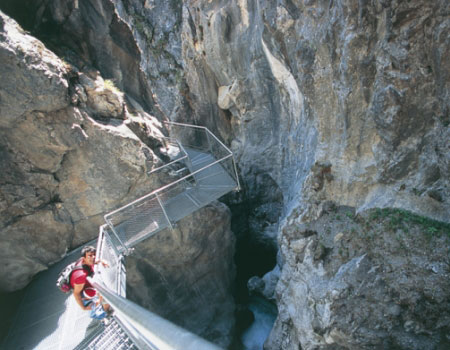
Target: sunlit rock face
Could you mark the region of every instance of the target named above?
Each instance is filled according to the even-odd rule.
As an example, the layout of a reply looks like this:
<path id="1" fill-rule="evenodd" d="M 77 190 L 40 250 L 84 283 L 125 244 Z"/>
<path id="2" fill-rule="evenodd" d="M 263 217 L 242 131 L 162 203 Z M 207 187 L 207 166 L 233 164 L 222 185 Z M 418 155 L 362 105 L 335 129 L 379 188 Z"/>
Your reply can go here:
<path id="1" fill-rule="evenodd" d="M 149 177 L 146 173 L 161 161 L 145 143 L 132 132 L 128 125 L 139 123 L 151 129 L 150 119 L 123 122 L 124 107 L 121 95 L 105 87 L 103 79 L 96 73 L 83 73 L 74 71 L 39 41 L 24 32 L 13 20 L 2 14 L 0 52 L 2 60 L 0 90 L 1 136 L 0 211 L 2 278 L 1 291 L 12 291 L 24 287 L 37 272 L 57 261 L 69 250 L 97 237 L 99 225 L 103 223 L 103 214 L 145 193 L 160 184 L 160 179 Z"/>
<path id="2" fill-rule="evenodd" d="M 195 111 L 200 111 L 203 124 L 214 123 L 220 135 L 231 129 L 231 148 L 236 153 L 247 196 L 257 198 L 259 179 L 265 177 L 267 203 L 282 203 L 277 220 L 269 220 L 269 212 L 263 210 L 250 214 L 262 221 L 258 234 L 267 235 L 274 222 L 275 231 L 291 225 L 317 220 L 324 211 L 324 203 L 330 201 L 355 208 L 357 212 L 376 207 L 393 207 L 406 209 L 429 218 L 449 222 L 449 102 L 449 63 L 445 58 L 449 52 L 447 10 L 446 1 L 416 1 L 364 2 L 349 1 L 187 1 L 183 13 L 183 53 L 187 84 L 194 96 L 190 101 Z M 337 327 L 334 335 L 325 337 L 326 329 L 314 329 L 313 319 L 294 312 L 290 319 L 290 309 L 314 313 L 307 300 L 319 298 L 307 289 L 289 297 L 290 290 L 320 278 L 320 270 L 296 275 L 281 257 L 278 268 L 254 287 L 268 297 L 276 297 L 273 278 L 280 274 L 290 287 L 277 297 L 280 313 L 276 328 L 266 346 L 273 349 L 373 347 L 372 336 L 349 336 L 346 329 Z M 412 320 L 395 333 L 386 325 L 392 341 L 397 336 L 403 340 L 391 343 L 401 348 L 419 348 L 428 342 L 430 349 L 447 340 L 439 335 L 446 332 L 448 323 L 444 317 L 444 322 L 427 336 L 411 328 Z M 423 273 L 410 261 L 403 259 L 397 267 L 399 275 Z M 413 282 L 403 287 L 411 294 L 421 293 Z M 332 308 L 323 317 L 339 317 L 341 311 Z M 279 249 L 290 251 L 291 247 L 279 237 Z M 448 265 L 445 252 L 437 255 L 436 260 Z M 420 249 L 422 243 L 412 240 L 411 248 Z M 291 251 L 293 261 L 298 261 L 300 252 Z M 400 319 L 408 319 L 407 312 L 402 308 Z M 313 328 L 312 332 L 303 331 L 306 324 Z M 437 313 L 431 306 L 426 313 Z M 356 278 L 359 271 L 348 272 Z M 373 337 L 384 337 L 374 331 Z M 448 249 L 448 241 L 440 242 Z M 289 336 L 293 342 L 283 343 Z M 336 259 L 336 266 L 344 265 Z M 449 293 L 446 286 L 442 293 Z"/>
<path id="3" fill-rule="evenodd" d="M 168 159 L 163 136 L 168 134 L 162 121 L 168 108 L 166 104 L 158 105 L 149 94 L 149 80 L 140 66 L 144 62 L 132 29 L 117 13 L 124 10 L 107 1 L 89 2 L 38 2 L 28 4 L 38 9 L 32 27 L 39 36 L 60 55 L 64 55 L 64 60 L 22 29 L 11 19 L 1 13 L 0 53 L 3 65 L 0 69 L 5 80 L 0 81 L 1 140 L 0 209 L 1 261 L 3 265 L 1 291 L 13 291 L 24 287 L 36 273 L 57 261 L 68 251 L 97 237 L 104 214 L 176 179 L 178 175 L 149 173 Z M 179 228 L 170 233 L 173 245 L 167 244 L 168 236 L 154 237 L 160 240 L 154 248 L 154 240 L 141 244 L 143 250 L 137 261 L 130 257 L 130 297 L 186 328 L 226 347 L 232 341 L 234 302 L 232 297 L 234 238 L 230 230 L 230 213 L 224 205 L 215 203 L 184 220 Z M 151 274 L 145 273 L 140 286 L 133 277 L 137 272 L 132 268 L 139 265 L 139 272 L 157 262 L 157 269 L 167 269 L 164 279 L 169 283 L 152 290 L 155 284 Z M 149 253 L 144 258 L 146 245 L 157 251 L 159 260 Z M 161 292 L 161 288 L 176 289 L 175 297 Z M 135 291 L 147 289 L 149 294 L 143 296 Z M 155 111 L 159 119 L 146 112 Z M 155 69 L 154 74 L 164 74 Z M 55 30 L 53 37 L 49 28 Z"/>
<path id="4" fill-rule="evenodd" d="M 192 102 L 196 111 L 206 110 L 204 122 L 213 114 L 216 126 L 230 125 L 233 135 L 232 148 L 237 153 L 242 174 L 246 180 L 253 174 L 261 172 L 268 174 L 282 191 L 286 210 L 300 205 L 308 208 L 306 215 L 313 217 L 318 203 L 327 198 L 359 208 L 390 206 L 402 207 L 442 220 L 448 219 L 448 109 L 447 99 L 449 63 L 444 58 L 449 53 L 445 1 L 379 2 L 375 4 L 355 1 L 334 2 L 308 1 L 190 1 L 184 10 L 183 49 L 187 83 L 196 98 Z"/>
<path id="5" fill-rule="evenodd" d="M 275 292 L 279 314 L 270 336 L 265 345 L 265 349 L 298 349 L 300 344 L 302 349 L 442 349 L 449 347 L 448 331 L 450 324 L 450 305 L 447 297 L 450 292 L 448 261 L 450 246 L 450 224 L 434 221 L 397 209 L 374 209 L 356 214 L 353 207 L 337 207 L 328 202 L 317 220 L 304 224 L 293 221 L 284 225 L 279 238 L 283 267 Z"/>

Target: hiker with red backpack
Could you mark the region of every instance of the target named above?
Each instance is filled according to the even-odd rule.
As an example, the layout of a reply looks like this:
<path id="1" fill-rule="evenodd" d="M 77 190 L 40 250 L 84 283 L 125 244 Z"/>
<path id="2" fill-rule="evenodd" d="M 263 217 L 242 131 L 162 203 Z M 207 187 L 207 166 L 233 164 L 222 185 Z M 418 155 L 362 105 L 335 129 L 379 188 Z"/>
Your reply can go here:
<path id="1" fill-rule="evenodd" d="M 112 309 L 109 304 L 103 304 L 102 302 L 103 298 L 94 288 L 87 279 L 87 277 L 92 277 L 94 273 L 93 269 L 95 264 L 102 263 L 106 268 L 108 265 L 104 260 L 98 261 L 95 260 L 96 254 L 96 249 L 91 246 L 84 246 L 81 251 L 81 258 L 68 266 L 61 272 L 56 285 L 64 292 L 70 292 L 72 289 L 74 297 L 79 306 L 84 310 L 90 310 L 90 318 L 102 319 L 108 316 L 112 313 Z"/>

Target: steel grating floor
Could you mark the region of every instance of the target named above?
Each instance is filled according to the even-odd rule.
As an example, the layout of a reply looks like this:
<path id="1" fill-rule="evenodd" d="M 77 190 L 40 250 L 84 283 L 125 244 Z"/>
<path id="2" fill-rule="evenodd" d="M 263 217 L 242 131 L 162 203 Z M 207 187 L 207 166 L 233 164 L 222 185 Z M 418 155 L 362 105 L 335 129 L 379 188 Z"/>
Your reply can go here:
<path id="1" fill-rule="evenodd" d="M 219 198 L 237 187 L 237 183 L 228 173 L 219 162 L 199 172 L 195 176 L 195 183 L 187 183 L 185 190 L 165 200 L 163 204 L 168 216 L 173 224 L 176 222 L 204 206 Z M 131 237 L 127 234 L 130 230 L 126 221 L 116 227 L 116 231 L 121 239 L 127 247 L 131 247 L 145 239 L 168 227 L 169 223 L 161 224 L 147 220 L 143 220 L 138 223 L 132 221 L 133 229 L 133 236 Z M 186 147 L 186 150 L 192 163 L 191 173 L 217 161 L 212 155 L 192 149 Z M 153 215 L 151 210 L 146 213 L 148 219 Z"/>

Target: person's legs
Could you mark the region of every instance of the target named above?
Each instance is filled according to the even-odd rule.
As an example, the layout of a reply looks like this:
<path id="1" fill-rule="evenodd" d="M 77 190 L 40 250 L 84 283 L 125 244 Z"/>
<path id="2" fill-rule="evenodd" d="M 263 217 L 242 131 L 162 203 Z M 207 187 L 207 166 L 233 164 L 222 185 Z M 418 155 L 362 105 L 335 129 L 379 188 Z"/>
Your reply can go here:
<path id="1" fill-rule="evenodd" d="M 83 297 L 84 295 L 83 302 L 85 306 L 86 306 L 92 303 L 92 308 L 90 312 L 90 317 L 96 319 L 102 319 L 106 317 L 111 316 L 113 312 L 113 308 L 108 304 L 103 304 L 103 297 L 96 291 L 93 293 L 89 293 L 89 295 L 83 291 Z M 93 292 L 95 290 L 92 288 Z"/>
<path id="2" fill-rule="evenodd" d="M 82 299 L 83 305 L 86 306 L 90 305 L 93 301 L 92 299 Z"/>
<path id="3" fill-rule="evenodd" d="M 108 315 L 109 316 L 113 313 L 113 309 L 110 305 L 105 303 L 104 305 L 103 303 L 103 308 L 106 312 Z M 104 302 L 103 301 L 103 298 L 98 292 L 97 294 L 99 298 L 100 303 Z"/>
<path id="4" fill-rule="evenodd" d="M 90 312 L 90 317 L 96 319 L 100 320 L 108 316 L 100 300 L 96 297 L 93 300 L 93 304 L 92 308 Z"/>

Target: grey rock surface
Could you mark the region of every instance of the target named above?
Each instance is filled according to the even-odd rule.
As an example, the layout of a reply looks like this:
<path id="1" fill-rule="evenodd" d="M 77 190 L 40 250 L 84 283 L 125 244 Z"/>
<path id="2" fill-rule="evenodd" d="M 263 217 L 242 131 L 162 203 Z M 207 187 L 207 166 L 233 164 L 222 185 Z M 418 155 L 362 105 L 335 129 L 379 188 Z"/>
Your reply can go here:
<path id="1" fill-rule="evenodd" d="M 230 229 L 231 216 L 228 208 L 222 203 L 214 202 L 178 222 L 175 230 L 165 230 L 138 245 L 133 255 L 127 258 L 127 297 L 163 317 L 225 348 L 229 346 L 232 340 L 234 324 L 234 301 L 231 294 L 234 276 L 234 236 Z"/>
<path id="2" fill-rule="evenodd" d="M 271 334 L 265 345 L 265 349 L 324 349 L 442 349 L 449 346 L 448 331 L 450 324 L 450 305 L 448 301 L 450 290 L 450 225 L 430 220 L 412 213 L 395 209 L 371 210 L 355 215 L 354 208 L 343 207 L 339 208 L 331 205 L 324 211 L 318 220 L 307 224 L 285 224 L 280 239 L 283 267 L 276 289 L 276 295 L 279 315 Z"/>
<path id="3" fill-rule="evenodd" d="M 0 53 L 5 59 L 1 68 L 5 78 L 0 85 L 1 137 L 0 141 L 2 170 L 0 174 L 0 225 L 2 241 L 2 279 L 9 282 L 1 284 L 2 291 L 13 291 L 24 287 L 37 272 L 57 261 L 69 250 L 96 237 L 104 214 L 158 187 L 161 183 L 160 179 L 148 176 L 147 171 L 160 161 L 150 148 L 130 130 L 123 120 L 114 119 L 118 113 L 123 113 L 123 102 L 120 94 L 108 90 L 100 76 L 95 89 L 83 88 L 88 85 L 82 77 L 76 89 L 70 84 L 77 79 L 78 73 L 70 71 L 68 65 L 51 52 L 39 41 L 24 32 L 13 20 L 2 14 Z M 101 122 L 95 119 L 100 115 L 109 117 Z M 87 96 L 86 105 L 82 105 L 83 96 Z M 150 123 L 142 119 L 141 124 Z"/>
<path id="4" fill-rule="evenodd" d="M 249 220 L 257 235 L 264 237 L 272 223 L 275 228 L 316 220 L 323 211 L 326 200 L 354 207 L 358 212 L 377 207 L 393 207 L 405 209 L 430 218 L 449 222 L 449 110 L 448 99 L 450 66 L 445 58 L 449 52 L 448 4 L 444 1 L 375 2 L 347 1 L 188 1 L 183 16 L 183 53 L 187 84 L 194 96 L 191 102 L 205 126 L 214 121 L 219 134 L 224 135 L 229 127 L 233 136 L 229 142 L 236 155 L 246 194 L 254 204 Z M 372 341 L 380 346 L 391 346 L 379 342 L 387 333 L 399 348 L 434 348 L 447 341 L 439 335 L 448 331 L 446 327 L 409 335 L 410 323 L 403 332 L 401 317 L 408 318 L 406 309 L 401 309 L 396 332 L 379 321 L 380 331 L 372 329 L 357 335 L 355 329 L 364 323 L 361 318 L 354 321 L 354 329 L 330 336 L 322 343 L 316 339 L 325 336 L 310 314 L 315 309 L 307 303 L 312 299 L 317 301 L 318 321 L 339 318 L 339 309 L 327 309 L 320 301 L 321 293 L 334 287 L 323 276 L 324 270 L 314 269 L 298 272 L 281 261 L 281 283 L 291 286 L 277 298 L 280 314 L 269 344 L 271 349 L 326 348 L 347 348 L 369 347 Z M 410 260 L 404 260 L 393 268 L 399 278 L 410 268 L 412 282 L 424 272 Z M 301 260 L 306 246 L 293 247 L 279 238 L 279 247 L 295 261 Z M 277 219 L 271 221 L 269 212 L 258 207 L 269 203 L 281 205 Z M 366 264 L 358 265 L 355 260 L 348 267 L 350 277 L 368 272 Z M 260 293 L 265 293 L 261 280 L 253 279 L 250 285 Z M 406 284 L 404 293 L 419 294 L 416 284 Z M 364 300 L 352 300 L 354 309 L 364 308 Z M 384 294 L 383 285 L 367 283 L 380 294 Z M 437 253 L 435 259 L 446 266 L 445 254 Z M 319 289 L 308 292 L 306 287 L 316 282 Z M 377 323 L 377 316 L 366 311 L 365 316 Z M 345 276 L 339 275 L 334 282 L 344 284 Z M 387 257 L 395 254 L 383 245 Z M 448 288 L 442 287 L 441 294 L 448 294 Z M 430 316 L 435 310 L 431 306 L 428 311 Z"/>
<path id="5" fill-rule="evenodd" d="M 0 69 L 1 77 L 0 86 L 1 116 L 0 127 L 11 127 L 24 112 L 35 111 L 48 112 L 64 108 L 68 105 L 68 83 L 64 76 L 65 70 L 57 56 L 46 48 L 40 41 L 24 32 L 13 20 L 2 14 L 0 18 L 1 41 L 0 58 L 2 63 Z M 28 83 L 33 80 L 32 86 Z"/>
<path id="6" fill-rule="evenodd" d="M 212 117 L 220 134 L 231 127 L 232 143 L 244 181 L 250 188 L 256 174 L 262 173 L 271 178 L 282 193 L 285 211 L 301 206 L 306 219 L 314 218 L 318 204 L 325 198 L 332 198 L 343 204 L 363 209 L 373 207 L 400 207 L 442 220 L 448 220 L 448 113 L 448 87 L 449 64 L 444 58 L 448 53 L 448 26 L 445 1 L 430 2 L 417 0 L 412 2 L 366 3 L 351 1 L 326 3 L 315 1 L 242 1 L 223 2 L 191 1 L 187 3 L 183 31 L 183 53 L 187 84 L 195 97 L 192 101 L 193 109 L 202 115 L 203 124 L 209 124 Z M 318 167 L 330 166 L 329 175 L 325 178 Z"/>
<path id="7" fill-rule="evenodd" d="M 168 158 L 164 150 L 165 129 L 161 122 L 145 111 L 156 110 L 160 115 L 172 108 L 162 101 L 162 113 L 152 99 L 146 73 L 140 68 L 145 62 L 132 30 L 117 14 L 126 8 L 108 1 L 84 2 L 51 2 L 30 4 L 46 10 L 37 12 L 34 24 L 38 31 L 43 22 L 50 21 L 61 29 L 51 38 L 46 38 L 53 48 L 60 39 L 73 51 L 56 48 L 56 52 L 67 54 L 65 62 L 20 28 L 15 22 L 2 14 L 3 31 L 0 48 L 9 61 L 1 68 L 12 83 L 17 78 L 20 84 L 1 85 L 1 161 L 6 171 L 0 175 L 0 232 L 3 269 L 0 276 L 7 282 L 1 284 L 2 291 L 12 291 L 24 287 L 36 273 L 57 261 L 69 250 L 95 238 L 106 213 L 172 181 L 175 175 L 148 174 L 151 170 L 163 164 Z M 168 266 L 167 278 L 175 283 L 162 287 L 176 289 L 182 285 L 186 287 L 179 290 L 177 303 L 171 298 L 158 307 L 156 311 L 196 333 L 225 346 L 231 342 L 234 324 L 232 291 L 234 238 L 229 228 L 230 215 L 223 205 L 215 204 L 183 222 L 173 235 L 180 246 L 176 249 L 162 239 L 157 248 L 160 266 Z M 147 297 L 135 299 L 146 307 L 153 298 L 164 298 L 150 288 Z M 132 17 L 123 12 L 125 19 L 132 22 L 140 16 L 129 6 Z M 147 257 L 138 263 L 141 270 L 153 263 Z M 170 264 L 171 258 L 178 251 L 181 259 Z M 164 79 L 154 86 L 160 90 L 165 83 Z M 175 74 L 179 67 L 172 67 L 171 73 Z M 133 276 L 133 258 L 129 274 Z M 134 285 L 135 290 L 148 287 Z M 21 106 L 12 111 L 10 106 Z M 119 88 L 126 90 L 126 95 Z"/>
<path id="8" fill-rule="evenodd" d="M 231 147 L 236 156 L 244 193 L 230 201 L 244 201 L 248 208 L 247 226 L 255 241 L 278 245 L 283 257 L 274 271 L 255 283 L 255 290 L 279 303 L 280 314 L 268 345 L 273 348 L 318 347 L 342 349 L 394 345 L 404 349 L 433 349 L 446 344 L 439 332 L 447 332 L 448 309 L 440 314 L 432 302 L 417 299 L 428 318 L 440 322 L 434 329 L 408 307 L 398 307 L 389 300 L 399 300 L 377 277 L 390 282 L 388 274 L 373 270 L 382 256 L 392 257 L 388 264 L 396 278 L 403 281 L 400 290 L 408 295 L 406 305 L 414 305 L 413 296 L 429 293 L 418 287 L 438 270 L 439 277 L 445 276 L 446 259 L 441 251 L 448 243 L 407 242 L 415 252 L 422 243 L 433 258 L 394 258 L 397 253 L 384 243 L 392 240 L 381 232 L 373 233 L 379 248 L 355 249 L 345 261 L 333 252 L 321 266 L 313 262 L 337 247 L 314 248 L 318 241 L 313 234 L 291 245 L 281 230 L 310 222 L 334 223 L 331 217 L 324 215 L 328 200 L 362 213 L 371 208 L 401 208 L 428 218 L 449 222 L 450 203 L 449 94 L 450 82 L 448 0 L 377 1 L 255 0 L 211 1 L 204 0 L 172 1 L 54 1 L 37 1 L 33 27 L 43 30 L 49 21 L 59 29 L 56 44 L 67 43 L 82 74 L 88 74 L 87 66 L 95 66 L 103 80 L 110 79 L 126 93 L 125 100 L 141 113 L 145 111 L 164 118 L 207 126 Z M 89 83 L 64 79 L 64 67 L 47 58 L 53 54 L 41 49 L 46 58 L 33 69 L 14 73 L 8 72 L 36 54 L 19 55 L 18 44 L 3 35 L 5 63 L 0 72 L 19 77 L 17 86 L 26 86 L 16 93 L 12 85 L 3 85 L 0 93 L 1 124 L 9 138 L 2 139 L 1 162 L 9 165 L 2 175 L 2 218 L 17 218 L 35 213 L 36 208 L 56 207 L 57 219 L 74 227 L 68 241 L 81 242 L 99 221 L 103 210 L 140 192 L 134 185 L 146 183 L 136 168 L 155 166 L 141 155 L 134 159 L 125 158 L 113 166 L 106 162 L 109 148 L 119 149 L 112 134 L 129 135 L 122 128 L 127 125 L 136 133 L 141 122 L 105 126 L 100 123 L 104 108 L 89 97 Z M 46 131 L 28 126 L 35 117 L 66 121 L 67 128 L 75 123 L 75 128 L 47 145 L 41 156 L 16 141 Z M 77 165 L 77 153 L 84 167 L 97 161 L 100 170 L 94 173 L 131 171 L 129 178 L 106 183 L 98 191 L 83 187 L 80 196 L 71 197 L 82 168 Z M 362 313 L 346 321 L 342 318 L 355 281 L 361 274 L 371 277 L 361 283 L 362 290 L 371 290 L 378 309 L 371 311 L 363 297 L 352 298 L 350 305 Z M 350 247 L 362 241 L 354 235 L 337 232 L 334 237 L 338 243 L 349 237 Z M 308 295 L 318 307 L 311 309 L 302 287 L 316 283 Z M 119 103 L 112 108 L 119 119 L 130 119 Z M 139 139 L 126 136 L 125 147 L 139 147 Z M 295 294 L 273 293 L 280 272 L 279 287 Z M 322 294 L 327 290 L 346 291 L 347 296 Z M 29 79 L 36 80 L 39 92 L 29 91 Z M 290 261 L 297 261 L 303 274 L 289 267 Z M 98 143 L 83 128 L 105 140 Z M 153 149 L 151 159 L 158 164 L 157 150 Z M 411 228 L 421 236 L 427 228 Z M 449 290 L 437 283 L 442 296 Z M 46 70 L 53 84 L 40 75 Z M 4 34 L 8 19 L 0 20 Z M 111 190 L 115 200 L 103 196 Z M 12 123 L 21 126 L 11 133 Z M 320 296 L 332 304 L 319 303 Z M 17 103 L 2 104 L 5 98 Z M 376 311 L 389 315 L 384 320 Z M 69 182 L 62 185 L 58 176 Z M 103 154 L 99 160 L 93 151 Z M 340 326 L 333 328 L 329 319 Z"/>

